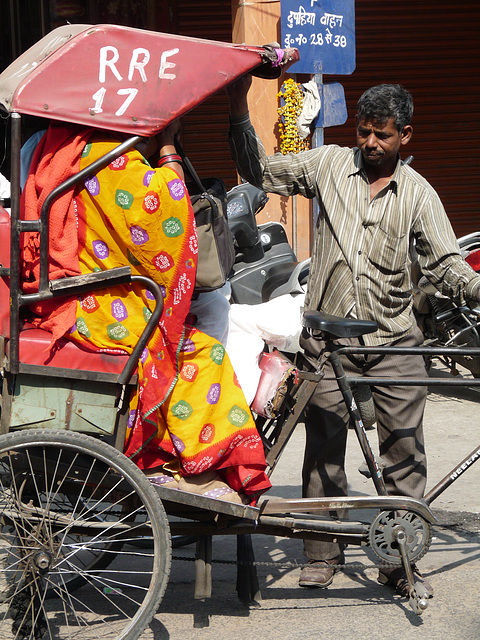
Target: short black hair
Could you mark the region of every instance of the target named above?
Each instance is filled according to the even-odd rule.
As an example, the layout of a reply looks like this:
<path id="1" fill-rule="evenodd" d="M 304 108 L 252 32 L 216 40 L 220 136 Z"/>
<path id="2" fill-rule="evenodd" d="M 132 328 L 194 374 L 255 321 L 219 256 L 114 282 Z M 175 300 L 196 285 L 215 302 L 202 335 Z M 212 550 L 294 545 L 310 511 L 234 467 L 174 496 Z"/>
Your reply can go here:
<path id="1" fill-rule="evenodd" d="M 396 84 L 380 84 L 367 89 L 362 95 L 357 103 L 357 115 L 359 120 L 371 120 L 384 124 L 389 118 L 393 117 L 395 126 L 400 133 L 405 126 L 410 124 L 413 113 L 413 99 L 411 95 L 403 86 Z"/>

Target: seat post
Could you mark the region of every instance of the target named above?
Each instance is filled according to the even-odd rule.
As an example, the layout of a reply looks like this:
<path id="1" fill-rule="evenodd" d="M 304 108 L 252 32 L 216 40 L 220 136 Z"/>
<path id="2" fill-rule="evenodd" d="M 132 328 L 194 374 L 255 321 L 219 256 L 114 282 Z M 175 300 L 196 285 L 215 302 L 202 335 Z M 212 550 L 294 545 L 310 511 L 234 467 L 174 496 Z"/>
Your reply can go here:
<path id="1" fill-rule="evenodd" d="M 360 412 L 354 399 L 353 393 L 340 358 L 342 345 L 337 345 L 333 343 L 330 336 L 327 336 L 326 345 L 326 349 L 330 354 L 329 358 L 337 381 L 338 386 L 342 394 L 349 413 L 362 451 L 378 495 L 388 495 L 382 474 L 379 468 L 367 437 Z"/>

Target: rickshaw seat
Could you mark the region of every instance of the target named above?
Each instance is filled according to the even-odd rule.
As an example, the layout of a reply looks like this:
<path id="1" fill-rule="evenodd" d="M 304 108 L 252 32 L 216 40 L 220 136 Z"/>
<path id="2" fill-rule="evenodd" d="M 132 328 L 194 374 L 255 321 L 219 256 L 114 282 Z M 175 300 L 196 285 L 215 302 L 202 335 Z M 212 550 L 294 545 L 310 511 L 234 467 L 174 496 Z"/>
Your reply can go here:
<path id="1" fill-rule="evenodd" d="M 27 325 L 20 331 L 19 348 L 19 354 L 20 362 L 27 364 L 55 367 L 85 371 L 103 372 L 114 374 L 121 374 L 128 358 L 128 354 L 111 354 L 94 352 L 86 349 L 66 338 L 60 338 L 57 347 L 51 355 L 49 348 L 52 336 L 48 331 Z"/>
<path id="2" fill-rule="evenodd" d="M 27 324 L 20 332 L 19 347 L 19 354 L 21 363 L 70 369 L 118 374 L 122 372 L 128 358 L 128 354 L 119 354 L 115 355 L 90 351 L 67 339 L 61 339 L 56 350 L 50 355 L 49 346 L 53 336 L 47 331 Z M 10 293 L 8 276 L 1 276 L 0 281 L 0 333 L 7 341 L 7 350 L 10 333 Z M 0 266 L 5 267 L 10 267 L 10 217 L 6 210 L 0 206 Z"/>

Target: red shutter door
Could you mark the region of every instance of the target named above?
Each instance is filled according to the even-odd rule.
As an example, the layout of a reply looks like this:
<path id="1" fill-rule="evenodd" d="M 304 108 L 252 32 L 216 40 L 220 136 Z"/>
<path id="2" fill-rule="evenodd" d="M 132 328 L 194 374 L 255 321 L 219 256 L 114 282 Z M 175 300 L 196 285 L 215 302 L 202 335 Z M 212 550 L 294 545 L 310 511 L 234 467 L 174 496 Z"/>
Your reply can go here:
<path id="1" fill-rule="evenodd" d="M 398 83 L 404 85 L 413 95 L 415 106 L 413 121 L 414 134 L 411 143 L 401 151 L 404 158 L 411 153 L 414 157 L 413 167 L 423 175 L 439 193 L 458 236 L 480 229 L 480 167 L 478 149 L 480 142 L 480 76 L 478 72 L 479 55 L 480 5 L 477 0 L 461 0 L 454 5 L 440 0 L 419 2 L 415 0 L 379 4 L 377 0 L 363 0 L 356 3 L 356 24 L 357 68 L 351 76 L 324 77 L 324 82 L 335 79 L 345 87 L 349 117 L 346 125 L 325 130 L 325 142 L 351 146 L 355 144 L 354 120 L 357 100 L 364 89 L 379 83 Z"/>
<path id="2" fill-rule="evenodd" d="M 225 92 L 220 92 L 182 118 L 182 136 L 184 149 L 201 178 L 214 176 L 223 179 L 229 188 L 237 183 L 236 170 L 230 156 L 228 144 L 228 104 Z M 174 31 L 181 35 L 230 42 L 232 38 L 231 2 L 216 0 L 178 0 L 175 7 L 176 17 L 174 24 Z"/>

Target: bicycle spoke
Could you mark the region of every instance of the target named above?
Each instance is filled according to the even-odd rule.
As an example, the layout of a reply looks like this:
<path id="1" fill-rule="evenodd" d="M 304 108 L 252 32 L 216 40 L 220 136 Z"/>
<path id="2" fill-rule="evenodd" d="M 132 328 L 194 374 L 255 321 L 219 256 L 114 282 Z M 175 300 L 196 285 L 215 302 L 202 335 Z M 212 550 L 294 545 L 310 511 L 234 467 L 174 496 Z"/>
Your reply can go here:
<path id="1" fill-rule="evenodd" d="M 170 563 L 170 544 L 167 520 L 158 497 L 144 477 L 131 462 L 110 447 L 85 436 L 33 430 L 0 437 L 0 502 L 3 514 L 0 521 L 0 629 L 1 640 L 47 638 L 51 640 L 136 640 L 155 611 L 166 585 Z M 128 546 L 141 538 L 149 541 L 153 548 L 144 552 Z"/>

